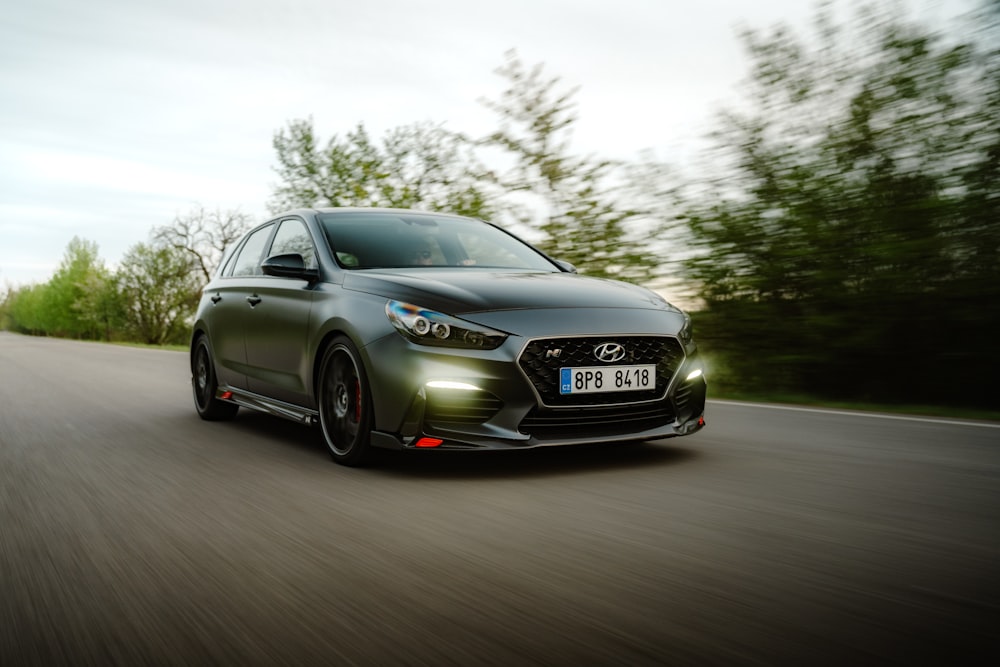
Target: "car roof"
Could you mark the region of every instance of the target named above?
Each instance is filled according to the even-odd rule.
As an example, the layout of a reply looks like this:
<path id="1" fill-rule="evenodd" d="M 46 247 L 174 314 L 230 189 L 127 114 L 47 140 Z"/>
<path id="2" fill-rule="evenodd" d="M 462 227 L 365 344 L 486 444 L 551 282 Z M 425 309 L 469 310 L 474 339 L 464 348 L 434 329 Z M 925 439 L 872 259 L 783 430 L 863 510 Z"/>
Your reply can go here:
<path id="1" fill-rule="evenodd" d="M 431 211 L 418 209 L 383 207 L 316 207 L 312 208 L 307 208 L 291 210 L 281 214 L 283 216 L 289 215 L 316 214 L 347 213 L 397 214 L 418 215 L 426 215 L 457 218 L 472 219 L 476 219 L 469 216 L 460 215 L 446 212 Z"/>

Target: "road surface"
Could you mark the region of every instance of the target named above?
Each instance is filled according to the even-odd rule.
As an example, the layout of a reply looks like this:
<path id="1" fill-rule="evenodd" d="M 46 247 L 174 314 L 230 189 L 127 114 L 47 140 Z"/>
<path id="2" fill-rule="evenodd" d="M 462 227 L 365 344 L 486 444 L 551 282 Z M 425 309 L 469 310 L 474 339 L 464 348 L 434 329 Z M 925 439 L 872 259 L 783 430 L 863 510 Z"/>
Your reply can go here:
<path id="1" fill-rule="evenodd" d="M 394 453 L 368 469 L 347 469 L 331 463 L 317 430 L 243 410 L 233 423 L 199 421 L 192 405 L 185 353 L 0 334 L 0 665 L 112 664 L 547 665 L 1000 664 L 1000 429 L 996 423 L 924 420 L 710 401 L 707 428 L 694 436 L 647 444 L 484 454 Z"/>

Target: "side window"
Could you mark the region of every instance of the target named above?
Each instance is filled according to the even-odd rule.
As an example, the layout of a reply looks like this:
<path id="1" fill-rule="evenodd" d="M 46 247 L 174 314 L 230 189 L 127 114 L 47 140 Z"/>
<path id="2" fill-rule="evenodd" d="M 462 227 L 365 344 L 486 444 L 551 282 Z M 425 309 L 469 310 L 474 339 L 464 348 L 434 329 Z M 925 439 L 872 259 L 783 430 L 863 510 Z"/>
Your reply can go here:
<path id="1" fill-rule="evenodd" d="M 317 268 L 316 256 L 312 240 L 303 222 L 297 219 L 289 219 L 281 222 L 273 240 L 268 256 L 294 253 L 302 256 L 306 268 Z"/>
<path id="2" fill-rule="evenodd" d="M 264 246 L 274 225 L 268 225 L 250 234 L 240 250 L 238 255 L 233 263 L 232 277 L 262 275 L 260 268 Z"/>
<path id="3" fill-rule="evenodd" d="M 225 277 L 230 277 L 233 272 L 236 257 L 238 253 L 239 247 L 238 243 L 239 239 L 238 238 L 236 243 L 226 248 L 223 255 L 223 262 L 222 267 L 219 271 L 219 275 Z"/>
<path id="4" fill-rule="evenodd" d="M 229 248 L 224 255 L 224 263 L 218 274 L 226 277 L 231 276 L 234 264 L 235 253 L 232 248 Z"/>

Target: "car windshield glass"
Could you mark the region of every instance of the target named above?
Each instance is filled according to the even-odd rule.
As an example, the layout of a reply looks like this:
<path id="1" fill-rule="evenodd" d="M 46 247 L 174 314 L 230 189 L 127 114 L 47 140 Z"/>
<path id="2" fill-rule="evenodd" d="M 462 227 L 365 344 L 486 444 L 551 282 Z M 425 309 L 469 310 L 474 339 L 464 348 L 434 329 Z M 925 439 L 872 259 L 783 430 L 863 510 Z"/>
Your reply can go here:
<path id="1" fill-rule="evenodd" d="M 467 218 L 429 214 L 378 212 L 345 212 L 322 213 L 319 218 L 326 237 L 340 265 L 348 269 L 444 267 L 508 268 L 559 271 L 554 265 L 535 249 L 490 224 Z"/>

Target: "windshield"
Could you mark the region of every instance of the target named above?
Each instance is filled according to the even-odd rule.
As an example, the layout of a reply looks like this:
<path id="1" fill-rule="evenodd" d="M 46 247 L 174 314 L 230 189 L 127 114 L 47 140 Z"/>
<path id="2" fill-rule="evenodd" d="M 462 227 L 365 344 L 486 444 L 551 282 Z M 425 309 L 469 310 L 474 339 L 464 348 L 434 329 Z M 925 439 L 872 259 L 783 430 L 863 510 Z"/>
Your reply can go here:
<path id="1" fill-rule="evenodd" d="M 319 219 L 332 251 L 342 267 L 349 269 L 443 267 L 513 268 L 558 271 L 557 267 L 535 249 L 492 225 L 473 219 L 432 214 L 346 211 L 319 214 Z"/>

